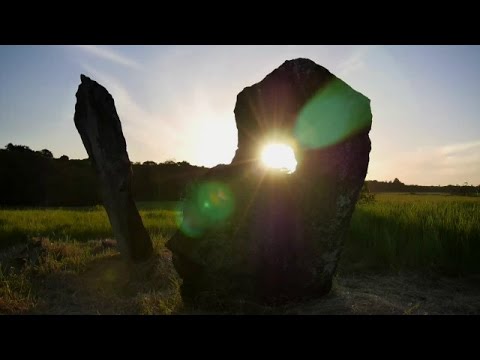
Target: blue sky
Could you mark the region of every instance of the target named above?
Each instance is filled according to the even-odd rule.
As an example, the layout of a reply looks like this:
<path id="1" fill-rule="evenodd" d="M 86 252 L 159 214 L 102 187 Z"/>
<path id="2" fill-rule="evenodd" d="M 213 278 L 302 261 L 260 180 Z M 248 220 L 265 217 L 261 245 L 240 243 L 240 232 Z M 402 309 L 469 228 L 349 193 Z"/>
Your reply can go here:
<path id="1" fill-rule="evenodd" d="M 170 159 L 208 166 L 231 161 L 237 145 L 237 135 L 233 112 L 237 94 L 245 87 L 258 82 L 287 59 L 307 57 L 323 66 L 371 99 L 373 122 L 371 134 L 372 149 L 367 179 L 392 180 L 396 177 L 407 183 L 444 185 L 465 183 L 480 184 L 480 46 L 137 46 L 0 46 L 0 146 L 11 143 L 27 145 L 36 150 L 48 148 L 58 157 L 65 154 L 72 158 L 88 157 L 73 122 L 76 92 L 82 72 L 105 86 L 114 97 L 127 142 L 129 156 L 132 161 L 152 160 L 158 162 Z"/>

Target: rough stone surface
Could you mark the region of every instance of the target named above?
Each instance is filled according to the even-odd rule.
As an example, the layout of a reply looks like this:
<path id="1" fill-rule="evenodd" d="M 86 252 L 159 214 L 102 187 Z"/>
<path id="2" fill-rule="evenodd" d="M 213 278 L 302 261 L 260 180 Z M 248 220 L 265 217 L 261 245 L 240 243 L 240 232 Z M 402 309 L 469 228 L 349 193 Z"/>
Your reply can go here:
<path id="1" fill-rule="evenodd" d="M 371 146 L 368 134 L 371 126 L 370 100 L 333 75 L 326 69 L 307 59 L 295 59 L 284 63 L 258 83 L 243 90 L 237 97 L 235 112 L 238 135 L 238 148 L 231 164 L 216 166 L 186 192 L 182 227 L 166 245 L 172 251 L 174 264 L 179 274 L 183 278 L 182 295 L 185 301 L 212 303 L 212 300 L 233 299 L 275 304 L 318 297 L 329 292 L 352 214 L 367 171 Z M 269 141 L 287 142 L 293 147 L 298 164 L 293 175 L 268 170 L 261 166 L 259 156 L 261 146 Z M 205 221 L 209 214 L 202 207 L 203 198 L 198 195 L 201 185 L 215 183 L 223 190 L 220 195 L 230 197 L 234 205 L 228 216 L 217 221 Z M 204 206 L 210 208 L 211 204 L 205 202 Z M 231 191 L 225 195 L 225 188 Z"/>
<path id="2" fill-rule="evenodd" d="M 81 74 L 81 83 L 76 94 L 77 101 L 75 108 L 74 122 L 99 179 L 104 203 L 113 230 L 114 236 L 118 243 L 121 254 L 133 262 L 140 262 L 150 259 L 153 252 L 152 242 L 142 222 L 141 218 L 134 202 L 131 190 L 132 172 L 131 165 L 126 148 L 126 144 L 121 127 L 121 123 L 116 111 L 113 98 L 103 86 Z"/>

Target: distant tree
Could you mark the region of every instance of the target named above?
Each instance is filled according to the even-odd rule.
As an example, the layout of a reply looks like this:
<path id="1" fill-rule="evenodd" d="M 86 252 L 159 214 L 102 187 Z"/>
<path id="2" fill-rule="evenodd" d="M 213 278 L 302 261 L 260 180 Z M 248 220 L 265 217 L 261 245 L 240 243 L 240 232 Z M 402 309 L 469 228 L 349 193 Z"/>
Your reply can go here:
<path id="1" fill-rule="evenodd" d="M 399 192 L 405 190 L 405 184 L 401 182 L 398 178 L 395 178 L 393 182 L 391 187 L 392 191 Z"/>
<path id="2" fill-rule="evenodd" d="M 472 196 L 476 194 L 477 192 L 476 187 L 472 185 L 470 185 L 466 180 L 460 190 L 461 195 L 468 196 Z"/>
<path id="3" fill-rule="evenodd" d="M 69 157 L 65 155 L 63 155 L 58 159 L 64 161 L 68 161 L 69 159 Z"/>
<path id="4" fill-rule="evenodd" d="M 404 185 L 398 178 L 395 178 L 393 182 L 393 184 L 399 185 L 401 185 L 399 184 Z"/>
<path id="5" fill-rule="evenodd" d="M 44 150 L 39 151 L 40 154 L 45 157 L 49 158 L 53 158 L 53 153 L 47 149 L 42 149 Z"/>
<path id="6" fill-rule="evenodd" d="M 11 143 L 10 143 L 5 146 L 7 151 L 26 152 L 34 152 L 28 146 L 20 145 L 15 145 Z"/>
<path id="7" fill-rule="evenodd" d="M 143 162 L 143 165 L 148 165 L 152 166 L 153 165 L 158 165 L 153 161 L 147 161 Z"/>

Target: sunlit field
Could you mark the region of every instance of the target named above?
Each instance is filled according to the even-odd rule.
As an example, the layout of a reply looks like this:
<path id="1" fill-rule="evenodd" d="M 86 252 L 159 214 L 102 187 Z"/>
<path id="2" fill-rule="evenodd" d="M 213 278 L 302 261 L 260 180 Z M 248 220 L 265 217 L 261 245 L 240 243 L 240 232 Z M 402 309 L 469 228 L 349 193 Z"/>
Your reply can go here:
<path id="1" fill-rule="evenodd" d="M 376 194 L 376 202 L 369 204 L 357 204 L 350 226 L 342 258 L 341 266 L 348 270 L 363 269 L 388 270 L 413 269 L 417 268 L 450 273 L 480 272 L 480 197 L 471 197 L 438 195 Z M 0 248 L 4 249 L 12 245 L 24 242 L 33 237 L 45 237 L 52 241 L 80 242 L 112 238 L 112 232 L 104 207 L 99 206 L 91 208 L 61 209 L 0 209 Z M 164 242 L 174 233 L 178 225 L 180 203 L 170 202 L 145 202 L 138 204 L 143 221 L 152 238 L 161 238 Z"/>
<path id="2" fill-rule="evenodd" d="M 351 223 L 341 264 L 346 268 L 353 269 L 357 268 L 386 269 L 390 270 L 411 269 L 431 270 L 454 275 L 470 272 L 480 272 L 480 197 L 472 197 L 439 195 L 377 194 L 375 203 L 357 205 Z"/>
<path id="3" fill-rule="evenodd" d="M 170 256 L 164 245 L 178 227 L 180 202 L 148 202 L 137 204 L 144 223 L 152 238 L 156 252 L 162 260 L 158 278 L 134 283 L 130 296 L 122 286 L 122 265 L 115 247 L 106 246 L 102 241 L 113 237 L 104 207 L 49 209 L 0 209 L 0 313 L 118 313 L 167 314 L 193 311 L 184 309 L 179 292 L 180 281 L 173 268 Z M 365 294 L 350 298 L 352 285 L 380 293 L 402 279 L 397 274 L 407 271 L 424 275 L 435 274 L 446 276 L 468 276 L 480 273 L 480 198 L 439 195 L 377 194 L 375 203 L 358 204 L 353 216 L 338 270 L 336 292 L 352 303 L 352 309 L 369 313 L 374 310 L 393 311 L 378 304 L 371 304 L 371 295 Z M 41 259 L 30 262 L 25 266 L 12 268 L 12 249 L 35 238 L 49 239 Z M 467 300 L 461 309 L 455 299 L 450 299 L 449 307 L 476 313 L 475 301 Z M 362 285 L 359 275 L 368 278 L 369 274 L 390 274 Z M 418 308 L 407 308 L 399 303 L 395 313 L 408 313 Z M 70 292 L 75 292 L 78 305 L 72 304 Z M 431 306 L 436 309 L 448 300 L 439 301 Z M 345 311 L 334 306 L 329 311 L 336 313 Z M 307 307 L 298 311 L 317 312 Z M 385 283 L 373 290 L 374 284 Z M 411 283 L 404 279 L 402 284 Z M 451 290 L 445 289 L 447 296 Z M 422 291 L 420 284 L 417 291 Z"/>
<path id="4" fill-rule="evenodd" d="M 112 247 L 112 232 L 106 212 L 103 207 L 32 209 L 0 209 L 0 314 L 126 314 L 169 314 L 177 310 L 182 305 L 179 290 L 180 283 L 171 263 L 171 258 L 165 250 L 164 244 L 177 228 L 178 219 L 177 202 L 150 202 L 137 204 L 144 223 L 152 238 L 155 253 L 160 260 L 154 278 L 124 283 L 130 276 L 114 245 Z M 32 246 L 32 241 L 42 241 L 41 247 Z M 22 252 L 24 243 L 29 243 L 30 249 Z M 71 300 L 74 293 L 76 300 Z M 127 284 L 129 291 L 125 291 Z"/>
<path id="5" fill-rule="evenodd" d="M 111 239 L 113 235 L 106 211 L 101 205 L 96 207 L 74 208 L 28 209 L 0 209 L 0 249 L 25 241 L 33 237 L 45 237 L 53 241 L 81 241 L 107 239 Z M 153 238 L 160 237 L 169 237 L 177 228 L 176 208 L 179 204 L 175 202 L 142 202 L 137 204 L 145 226 Z"/>

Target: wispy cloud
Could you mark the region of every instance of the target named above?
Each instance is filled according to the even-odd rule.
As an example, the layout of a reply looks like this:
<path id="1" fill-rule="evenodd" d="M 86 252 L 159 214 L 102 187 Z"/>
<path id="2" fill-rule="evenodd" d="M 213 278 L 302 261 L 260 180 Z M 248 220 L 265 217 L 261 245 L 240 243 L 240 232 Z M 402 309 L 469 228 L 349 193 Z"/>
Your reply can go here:
<path id="1" fill-rule="evenodd" d="M 461 153 L 463 153 L 470 150 L 478 152 L 480 149 L 480 140 L 476 141 L 473 141 L 464 143 L 448 145 L 442 148 L 442 152 L 447 155 L 451 155 Z"/>
<path id="2" fill-rule="evenodd" d="M 211 96 L 205 92 L 195 79 L 193 70 L 189 86 L 177 88 L 177 92 L 180 96 L 163 98 L 166 93 L 160 90 L 162 83 L 169 83 L 170 76 L 174 78 L 173 72 L 167 72 L 163 78 L 152 83 L 146 82 L 145 86 L 152 89 L 151 93 L 154 99 L 159 96 L 158 102 L 150 101 L 129 90 L 118 78 L 89 64 L 81 63 L 85 75 L 90 76 L 104 86 L 112 94 L 127 142 L 129 156 L 132 161 L 142 161 L 146 160 L 161 161 L 168 159 L 185 160 L 197 165 L 213 166 L 219 163 L 229 163 L 234 155 L 237 143 L 237 135 L 233 111 L 234 103 L 227 106 L 214 106 Z"/>
<path id="3" fill-rule="evenodd" d="M 129 67 L 133 69 L 140 69 L 140 65 L 135 61 L 108 48 L 104 46 L 88 45 L 77 45 L 77 47 L 88 53 L 103 59 L 105 59 L 124 66 Z"/>
<path id="4" fill-rule="evenodd" d="M 355 51 L 345 60 L 339 65 L 339 76 L 345 76 L 350 73 L 363 69 L 365 66 L 365 58 L 368 52 L 372 50 L 373 46 L 362 45 L 355 49 Z"/>
<path id="5" fill-rule="evenodd" d="M 169 122 L 164 119 L 165 115 L 148 111 L 136 101 L 132 95 L 119 80 L 88 65 L 82 64 L 85 74 L 101 84 L 112 94 L 118 114 L 121 120 L 124 134 L 127 140 L 129 156 L 132 161 L 136 161 L 143 158 L 148 154 L 152 154 L 147 159 L 156 161 L 167 158 L 172 158 L 174 150 L 178 148 L 179 143 L 183 139 L 179 138 L 179 130 Z"/>
<path id="6" fill-rule="evenodd" d="M 419 148 L 413 151 L 403 153 L 389 163 L 389 172 L 398 174 L 400 180 L 404 176 L 407 183 L 409 183 L 408 178 L 416 179 L 423 184 L 436 184 L 439 182 L 446 184 L 460 184 L 466 181 L 475 184 L 480 184 L 480 140 L 475 140 L 462 143 L 455 143 L 437 146 Z"/>

